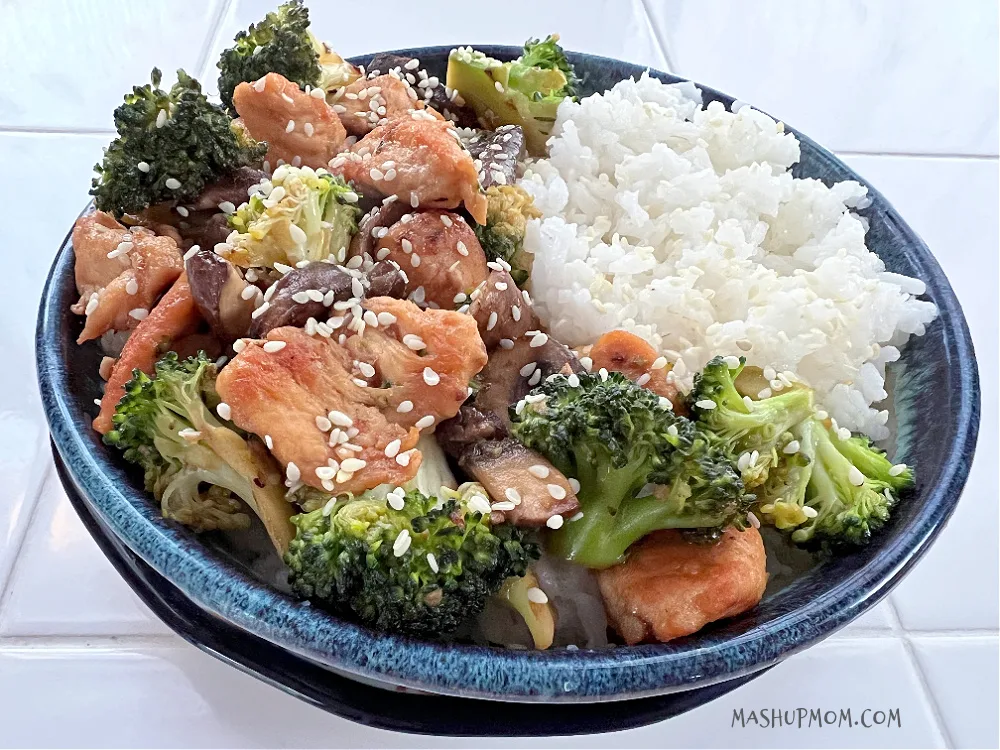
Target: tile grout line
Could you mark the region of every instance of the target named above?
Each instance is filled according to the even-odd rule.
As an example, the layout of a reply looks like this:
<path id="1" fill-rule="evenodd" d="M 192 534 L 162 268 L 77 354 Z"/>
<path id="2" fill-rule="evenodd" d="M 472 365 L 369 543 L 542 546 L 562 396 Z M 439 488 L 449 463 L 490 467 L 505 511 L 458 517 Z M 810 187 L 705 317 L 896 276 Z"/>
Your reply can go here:
<path id="1" fill-rule="evenodd" d="M 199 80 L 202 80 L 204 86 L 205 77 L 209 72 L 208 68 L 210 61 L 210 55 L 215 46 L 216 41 L 224 26 L 224 22 L 228 17 L 233 4 L 233 0 L 223 0 L 207 35 L 205 47 L 199 57 L 197 68 L 200 75 Z"/>
<path id="2" fill-rule="evenodd" d="M 951 736 L 944 718 L 943 712 L 916 655 L 910 634 L 903 625 L 895 602 L 891 597 L 887 597 L 887 609 L 893 630 L 900 638 L 905 652 L 915 673 L 926 700 L 931 710 L 931 714 L 940 735 L 948 748 L 954 748 L 955 744 Z"/>
<path id="3" fill-rule="evenodd" d="M 15 651 L 23 652 L 34 651 L 40 652 L 49 651 L 77 651 L 86 652 L 98 648 L 109 650 L 133 650 L 147 648 L 177 647 L 190 644 L 174 632 L 161 634 L 152 634 L 88 635 L 83 634 L 71 635 L 6 635 L 0 638 L 0 653 Z"/>
<path id="4" fill-rule="evenodd" d="M 671 57 L 664 39 L 649 9 L 648 4 L 649 0 L 637 0 L 642 8 L 647 24 L 652 32 L 653 38 L 663 57 L 667 68 L 665 72 L 677 75 L 677 70 Z"/>
<path id="5" fill-rule="evenodd" d="M 833 153 L 839 157 L 854 157 L 859 156 L 882 157 L 913 158 L 951 160 L 986 161 L 997 161 L 1000 157 L 995 154 L 942 153 L 904 152 L 880 151 L 860 151 L 832 149 Z"/>
<path id="6" fill-rule="evenodd" d="M 20 134 L 33 135 L 111 135 L 116 134 L 116 130 L 112 128 L 65 128 L 40 126 L 0 125 L 0 134 L 7 134 L 16 135 Z"/>

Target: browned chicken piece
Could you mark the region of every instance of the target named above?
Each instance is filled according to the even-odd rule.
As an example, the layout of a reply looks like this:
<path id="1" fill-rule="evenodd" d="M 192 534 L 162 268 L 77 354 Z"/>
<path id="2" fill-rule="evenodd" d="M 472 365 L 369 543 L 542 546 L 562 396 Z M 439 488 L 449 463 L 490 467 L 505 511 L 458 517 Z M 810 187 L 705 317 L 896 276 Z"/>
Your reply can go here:
<path id="1" fill-rule="evenodd" d="M 543 457 L 509 436 L 504 421 L 497 414 L 480 412 L 475 406 L 464 405 L 456 417 L 442 424 L 435 435 L 445 452 L 456 458 L 460 467 L 481 483 L 495 502 L 512 502 L 515 506 L 502 512 L 505 519 L 516 525 L 524 527 L 542 527 L 555 515 L 569 516 L 579 511 L 579 501 L 568 479 Z"/>
<path id="2" fill-rule="evenodd" d="M 641 381 L 646 388 L 670 400 L 675 410 L 681 413 L 685 413 L 684 398 L 676 384 L 666 376 L 670 369 L 668 364 L 654 369 L 653 365 L 661 358 L 650 344 L 637 335 L 621 330 L 615 330 L 602 335 L 590 349 L 589 356 L 592 361 L 592 371 L 597 372 L 602 368 L 612 372 L 618 372 L 637 382 Z"/>
<path id="3" fill-rule="evenodd" d="M 486 356 L 472 322 L 460 314 L 448 311 L 421 310 L 411 303 L 388 298 L 372 298 L 363 304 L 382 323 L 366 326 L 362 334 L 355 334 L 356 322 L 341 329 L 350 334 L 342 346 L 333 338 L 307 335 L 302 329 L 287 327 L 270 330 L 266 341 L 250 342 L 219 375 L 217 388 L 236 425 L 271 441 L 273 454 L 285 465 L 288 477 L 328 491 L 359 493 L 383 483 L 403 484 L 414 476 L 422 458 L 415 448 L 420 430 L 455 414 L 466 396 L 466 383 L 483 367 Z M 415 335 L 426 345 L 424 357 L 399 339 Z"/>
<path id="4" fill-rule="evenodd" d="M 375 369 L 374 378 L 369 378 L 379 404 L 393 421 L 407 427 L 414 425 L 425 428 L 455 416 L 468 395 L 468 384 L 487 363 L 487 355 L 474 323 L 468 316 L 454 311 L 422 309 L 411 302 L 387 297 L 366 299 L 362 307 L 386 321 L 376 328 L 366 327 L 363 336 L 350 336 L 344 345 L 356 361 L 368 363 Z"/>
<path id="5" fill-rule="evenodd" d="M 451 123 L 435 119 L 427 113 L 415 112 L 378 126 L 353 146 L 350 152 L 332 161 L 330 167 L 333 172 L 340 171 L 346 179 L 379 191 L 384 195 L 394 195 L 412 207 L 454 209 L 463 203 L 477 223 L 486 224 L 487 200 L 480 188 L 477 172 L 471 156 L 459 143 L 456 130 Z"/>
<path id="6" fill-rule="evenodd" d="M 182 272 L 150 314 L 139 323 L 124 345 L 121 354 L 110 373 L 98 415 L 93 422 L 94 430 L 105 435 L 112 427 L 112 416 L 135 369 L 151 374 L 158 358 L 176 342 L 193 333 L 202 320 L 191 293 L 186 274 Z"/>
<path id="7" fill-rule="evenodd" d="M 423 293 L 417 297 L 436 307 L 451 309 L 465 300 L 488 276 L 487 260 L 475 234 L 463 218 L 457 214 L 440 211 L 427 211 L 414 214 L 405 214 L 377 242 L 376 258 L 394 261 L 404 270 L 408 278 L 406 289 L 409 295 L 422 287 Z"/>
<path id="8" fill-rule="evenodd" d="M 251 341 L 220 373 L 216 383 L 219 396 L 230 408 L 231 420 L 240 428 L 254 433 L 270 443 L 273 455 L 284 465 L 288 479 L 329 491 L 359 493 L 383 483 L 402 484 L 414 476 L 420 463 L 419 453 L 409 454 L 418 441 L 419 430 L 390 423 L 379 409 L 374 389 L 355 383 L 350 353 L 330 339 L 307 335 L 301 328 L 283 327 L 268 332 L 266 341 Z M 392 456 L 385 455 L 391 442 L 399 447 Z M 272 342 L 285 344 L 276 351 L 270 350 Z M 399 454 L 406 454 L 405 465 L 397 459 Z M 324 420 L 335 423 L 328 428 Z"/>
<path id="9" fill-rule="evenodd" d="M 489 350 L 499 345 L 502 340 L 513 341 L 520 338 L 530 331 L 540 329 L 540 324 L 532 306 L 507 271 L 493 270 L 483 285 L 474 295 L 469 312 L 476 320 L 483 340 Z"/>
<path id="10" fill-rule="evenodd" d="M 717 544 L 694 544 L 686 541 L 680 532 L 672 530 L 654 532 L 632 547 L 623 563 L 596 572 L 610 623 L 628 645 L 649 641 L 664 642 L 696 632 L 708 623 L 740 614 L 754 607 L 762 598 L 766 585 L 765 552 L 761 536 L 755 528 L 742 531 L 727 529 Z"/>
<path id="11" fill-rule="evenodd" d="M 347 134 L 337 115 L 322 98 L 313 97 L 304 93 L 299 86 L 276 73 L 269 73 L 264 78 L 253 83 L 244 82 L 237 86 L 233 95 L 233 104 L 247 130 L 254 139 L 268 142 L 267 160 L 273 169 L 280 161 L 297 166 L 326 167 L 330 159 L 341 150 Z"/>
<path id="12" fill-rule="evenodd" d="M 168 237 L 160 237 L 143 227 L 126 228 L 107 213 L 95 212 L 77 220 L 72 233 L 75 258 L 75 276 L 80 299 L 71 309 L 74 313 L 86 315 L 87 321 L 76 343 L 98 338 L 107 331 L 132 329 L 149 313 L 160 294 L 177 279 L 183 270 L 183 259 L 175 241 Z"/>
<path id="13" fill-rule="evenodd" d="M 360 137 L 366 135 L 381 122 L 403 116 L 414 110 L 425 110 L 425 103 L 417 97 L 416 91 L 407 83 L 394 76 L 388 75 L 380 75 L 373 79 L 362 78 L 334 92 L 331 97 L 333 110 L 338 114 L 348 134 Z M 428 108 L 427 113 L 442 119 L 438 113 Z"/>

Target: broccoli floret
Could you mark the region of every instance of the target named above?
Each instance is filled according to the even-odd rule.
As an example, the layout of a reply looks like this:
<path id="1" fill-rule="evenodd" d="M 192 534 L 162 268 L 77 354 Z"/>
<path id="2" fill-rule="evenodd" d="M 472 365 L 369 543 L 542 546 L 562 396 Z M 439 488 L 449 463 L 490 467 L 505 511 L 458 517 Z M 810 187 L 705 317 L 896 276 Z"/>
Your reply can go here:
<path id="1" fill-rule="evenodd" d="M 360 211 L 355 204 L 358 195 L 339 177 L 335 177 L 325 170 L 283 165 L 276 169 L 270 180 L 271 190 L 267 195 L 257 192 L 228 219 L 229 225 L 238 235 L 227 240 L 231 247 L 224 257 L 239 266 L 273 266 L 277 262 L 293 266 L 299 262 L 327 260 L 332 257 L 338 263 L 344 262 L 351 237 L 357 232 Z M 275 202 L 276 192 L 279 188 L 283 196 Z"/>
<path id="2" fill-rule="evenodd" d="M 521 442 L 545 455 L 563 473 L 578 480 L 582 518 L 568 522 L 551 536 L 553 550 L 570 560 L 598 569 L 615 564 L 631 544 L 655 529 L 743 526 L 753 496 L 745 493 L 741 478 L 725 445 L 687 419 L 674 415 L 657 395 L 618 373 L 569 375 L 548 378 L 511 412 L 512 432 Z M 638 496 L 647 483 L 660 486 L 652 494 Z"/>
<path id="3" fill-rule="evenodd" d="M 488 505 L 485 492 L 477 485 L 468 485 L 460 492 L 442 492 L 440 497 L 429 497 L 415 490 L 404 495 L 377 498 L 366 495 L 357 499 L 331 500 L 326 507 L 292 518 L 297 533 L 285 557 L 293 590 L 301 596 L 322 602 L 336 611 L 354 615 L 365 624 L 385 631 L 421 637 L 435 637 L 451 633 L 464 621 L 482 611 L 488 597 L 496 593 L 508 577 L 525 575 L 530 560 L 538 556 L 535 546 L 522 540 L 520 532 L 511 525 L 492 526 L 487 515 L 470 508 L 470 503 Z"/>
<path id="4" fill-rule="evenodd" d="M 104 438 L 105 442 L 124 450 L 124 457 L 142 467 L 146 486 L 160 503 L 163 516 L 178 521 L 198 531 L 246 528 L 250 520 L 239 499 L 260 516 L 276 547 L 283 552 L 291 535 L 288 523 L 291 507 L 283 498 L 283 488 L 258 481 L 260 477 L 273 473 L 273 467 L 261 467 L 242 435 L 212 414 L 220 401 L 215 389 L 216 365 L 203 353 L 180 362 L 175 352 L 169 352 L 155 364 L 154 378 L 136 369 L 112 418 L 113 428 Z"/>
<path id="5" fill-rule="evenodd" d="M 486 225 L 475 225 L 474 231 L 489 261 L 501 259 L 511 266 L 511 277 L 520 286 L 527 282 L 531 267 L 531 256 L 523 251 L 526 224 L 529 219 L 541 217 L 541 212 L 534 206 L 532 197 L 520 187 L 512 185 L 499 186 L 495 184 L 486 190 L 488 204 Z"/>
<path id="6" fill-rule="evenodd" d="M 735 381 L 745 364 L 745 358 L 741 357 L 735 366 L 732 358 L 714 357 L 695 378 L 693 388 L 688 398 L 688 404 L 694 419 L 724 442 L 732 453 L 740 457 L 738 464 L 746 487 L 750 489 L 763 484 L 767 479 L 770 468 L 779 462 L 779 450 L 790 440 L 789 430 L 813 414 L 814 408 L 812 390 L 802 387 L 794 387 L 768 398 L 756 401 L 742 396 L 736 388 Z"/>
<path id="7" fill-rule="evenodd" d="M 791 478 L 780 486 L 775 486 L 769 481 L 762 494 L 768 500 L 758 508 L 764 518 L 784 530 L 791 530 L 791 540 L 800 543 L 815 541 L 831 545 L 862 545 L 868 542 L 872 533 L 884 525 L 899 494 L 913 484 L 913 472 L 907 467 L 893 468 L 893 464 L 864 437 L 840 439 L 832 429 L 815 417 L 805 421 L 792 432 L 798 442 L 797 451 L 787 463 L 791 469 L 780 468 L 775 474 Z"/>
<path id="8" fill-rule="evenodd" d="M 544 156 L 546 141 L 555 121 L 558 106 L 565 98 L 575 96 L 578 81 L 555 35 L 551 35 L 543 41 L 531 40 L 526 43 L 522 56 L 511 62 L 503 63 L 470 48 L 457 48 L 450 53 L 447 74 L 447 85 L 458 92 L 487 128 L 493 129 L 504 124 L 520 125 L 524 130 L 527 148 L 533 156 Z"/>
<path id="9" fill-rule="evenodd" d="M 544 40 L 530 39 L 525 43 L 522 55 L 510 65 L 509 78 L 511 87 L 529 94 L 537 101 L 543 98 L 538 95 L 544 92 L 544 85 L 550 84 L 551 79 L 547 76 L 543 79 L 539 80 L 537 71 L 556 70 L 562 73 L 564 82 L 558 89 L 550 89 L 546 95 L 562 98 L 576 96 L 579 80 L 562 47 L 558 44 L 559 36 L 554 34 L 547 36 Z"/>
<path id="10" fill-rule="evenodd" d="M 98 209 L 116 214 L 135 213 L 155 203 L 168 200 L 185 201 L 195 199 L 207 184 L 240 167 L 260 164 L 266 152 L 266 145 L 252 140 L 233 122 L 222 108 L 209 102 L 197 81 L 179 69 L 177 83 L 168 91 L 160 90 L 161 72 L 154 68 L 151 75 L 152 84 L 134 88 L 115 111 L 114 118 L 118 136 L 105 151 L 103 162 L 94 166 L 98 176 L 93 179 L 91 191 Z"/>
<path id="11" fill-rule="evenodd" d="M 254 82 L 272 71 L 303 87 L 307 85 L 317 86 L 322 71 L 319 62 L 320 49 L 309 31 L 309 12 L 300 0 L 290 0 L 279 7 L 277 11 L 268 13 L 262 21 L 237 34 L 234 46 L 224 51 L 217 65 L 220 71 L 218 87 L 223 104 L 231 110 L 233 106 L 232 97 L 235 89 L 241 82 Z"/>

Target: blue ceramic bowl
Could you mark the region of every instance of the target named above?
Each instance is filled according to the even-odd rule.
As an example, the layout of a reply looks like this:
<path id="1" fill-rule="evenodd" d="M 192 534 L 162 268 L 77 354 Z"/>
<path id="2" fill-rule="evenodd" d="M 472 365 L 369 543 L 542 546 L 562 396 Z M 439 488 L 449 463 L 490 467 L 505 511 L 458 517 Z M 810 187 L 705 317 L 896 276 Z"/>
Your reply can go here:
<path id="1" fill-rule="evenodd" d="M 68 470 L 68 482 L 88 500 L 103 523 L 129 550 L 201 608 L 241 630 L 322 668 L 364 682 L 458 696 L 515 701 L 591 702 L 639 698 L 687 690 L 751 675 L 831 634 L 878 602 L 923 554 L 955 508 L 972 460 L 979 421 L 979 382 L 973 347 L 959 303 L 932 253 L 877 191 L 871 188 L 872 204 L 861 212 L 870 222 L 868 241 L 890 270 L 922 279 L 941 314 L 922 337 L 912 340 L 893 369 L 897 434 L 896 459 L 917 467 L 918 485 L 868 547 L 818 565 L 777 592 L 770 592 L 755 610 L 668 644 L 585 651 L 526 652 L 419 641 L 372 631 L 298 601 L 259 579 L 256 554 L 211 536 L 199 538 L 181 526 L 163 520 L 134 471 L 92 431 L 93 399 L 100 393 L 98 347 L 74 345 L 82 321 L 68 311 L 75 297 L 72 247 L 68 239 L 56 257 L 41 301 L 36 347 L 39 382 L 53 441 Z M 826 181 L 865 180 L 797 130 L 802 158 L 793 173 Z M 569 55 L 584 80 L 585 92 L 601 91 L 625 77 L 640 75 L 642 66 L 583 54 Z M 443 79 L 449 46 L 400 51 L 415 56 Z M 519 54 L 515 47 L 479 47 L 502 60 Z M 701 86 L 705 99 L 732 105 L 732 98 Z M 651 70 L 667 83 L 681 79 Z"/>

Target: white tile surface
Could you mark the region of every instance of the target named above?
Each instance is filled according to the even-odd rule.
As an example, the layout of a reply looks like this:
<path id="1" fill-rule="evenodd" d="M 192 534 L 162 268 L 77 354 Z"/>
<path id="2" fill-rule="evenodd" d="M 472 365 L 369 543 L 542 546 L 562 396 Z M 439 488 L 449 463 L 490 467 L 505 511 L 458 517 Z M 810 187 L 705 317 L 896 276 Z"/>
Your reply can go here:
<path id="1" fill-rule="evenodd" d="M 997 4 L 991 0 L 966 0 L 951 4 L 933 0 L 881 0 L 877 2 L 788 2 L 784 0 L 760 0 L 740 3 L 727 0 L 648 0 L 648 5 L 675 72 L 744 100 L 795 126 L 832 149 L 864 152 L 997 154 Z"/>
<path id="2" fill-rule="evenodd" d="M 43 2 L 7 2 L 0 4 L 0 29 L 4 30 L 0 52 L 0 74 L 5 82 L 0 88 L 0 127 L 72 130 L 113 128 L 112 112 L 132 86 L 146 83 L 152 67 L 159 67 L 171 81 L 174 71 L 181 66 L 193 74 L 200 66 L 205 40 L 221 8 L 218 0 L 145 0 L 141 4 L 122 0 L 102 0 L 98 4 L 70 0 L 47 0 Z"/>
<path id="3" fill-rule="evenodd" d="M 128 635 L 171 634 L 170 630 L 146 608 L 117 573 L 93 541 L 78 517 L 54 474 L 50 474 L 19 557 L 0 616 L 0 636 Z"/>
<path id="4" fill-rule="evenodd" d="M 213 89 L 217 52 L 279 0 L 148 0 L 144 3 L 6 0 L 0 8 L 0 161 L 9 177 L 0 183 L 6 219 L 0 226 L 5 265 L 0 330 L 8 361 L 0 373 L 0 739 L 0 745 L 68 746 L 603 747 L 839 747 L 996 746 L 997 692 L 997 350 L 997 160 L 851 156 L 850 162 L 888 196 L 937 254 L 964 304 L 984 378 L 983 420 L 978 457 L 958 511 L 937 544 L 890 598 L 841 632 L 732 694 L 663 724 L 613 736 L 524 740 L 456 740 L 385 733 L 330 716 L 236 671 L 165 634 L 89 541 L 52 477 L 34 502 L 49 462 L 32 367 L 34 309 L 53 252 L 87 199 L 91 169 L 107 139 L 112 122 L 111 113 L 129 87 L 143 82 L 155 64 L 170 77 L 182 65 Z M 567 47 L 666 68 L 743 98 L 787 120 L 834 150 L 901 153 L 997 155 L 997 9 L 991 0 L 789 3 L 782 0 L 582 0 L 571 6 L 556 0 L 512 0 L 499 12 L 457 12 L 452 4 L 393 0 L 369 6 L 311 1 L 315 30 L 345 55 L 395 47 L 478 42 L 511 43 L 558 30 Z M 733 728 L 733 709 L 799 708 L 901 709 L 902 728 Z"/>
<path id="5" fill-rule="evenodd" d="M 1000 690 L 998 686 L 998 660 L 1000 653 L 997 636 L 979 638 L 917 638 L 912 642 L 917 659 L 931 687 L 934 700 L 944 719 L 945 729 L 953 747 L 964 748 L 994 748 L 1000 743 L 995 709 L 1000 703 Z"/>
<path id="6" fill-rule="evenodd" d="M 1 740 L 13 746 L 67 745 L 113 747 L 267 747 L 271 746 L 456 748 L 473 746 L 494 748 L 713 747 L 777 748 L 790 747 L 939 747 L 943 745 L 914 672 L 899 641 L 867 640 L 856 642 L 830 641 L 794 658 L 729 695 L 668 722 L 612 735 L 540 739 L 458 739 L 411 736 L 362 727 L 315 709 L 222 664 L 188 646 L 168 647 L 146 643 L 137 646 L 0 650 L 0 695 L 5 695 L 5 715 L 18 717 L 17 722 L 8 722 Z M 901 727 L 826 726 L 765 728 L 734 726 L 734 710 L 794 710 L 800 707 L 839 711 L 850 708 L 852 720 L 860 723 L 863 709 L 899 709 Z M 59 706 L 60 722 L 46 721 L 52 706 Z"/>
<path id="7" fill-rule="evenodd" d="M 893 593 L 904 628 L 920 630 L 982 628 L 996 630 L 998 619 L 998 504 L 996 486 L 998 411 L 996 376 L 998 361 L 997 293 L 998 259 L 998 165 L 996 160 L 883 157 L 848 157 L 848 162 L 887 197 L 927 243 L 943 267 L 963 305 L 972 334 L 982 380 L 982 413 L 978 448 L 968 483 L 953 517 L 925 558 Z M 956 581 L 955 571 L 969 571 Z"/>
<path id="8" fill-rule="evenodd" d="M 386 0 L 378 5 L 377 18 L 369 5 L 344 3 L 312 3 L 310 7 L 311 29 L 344 57 L 387 49 L 447 44 L 469 44 L 484 43 L 520 45 L 530 38 L 558 32 L 566 48 L 618 58 L 663 69 L 665 61 L 640 0 L 591 0 L 577 11 L 569 13 L 563 0 L 510 0 L 494 13 L 480 12 L 459 12 L 453 8 L 444 12 L 449 16 L 446 21 L 430 6 L 424 5 L 417 16 L 418 7 L 408 0 Z M 260 18 L 275 5 L 269 0 L 237 0 L 222 26 L 209 59 L 211 74 L 205 73 L 206 82 L 218 76 L 214 65 L 219 53 L 231 44 L 235 34 Z M 370 33 L 358 33 L 357 29 L 370 29 Z"/>

